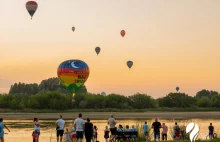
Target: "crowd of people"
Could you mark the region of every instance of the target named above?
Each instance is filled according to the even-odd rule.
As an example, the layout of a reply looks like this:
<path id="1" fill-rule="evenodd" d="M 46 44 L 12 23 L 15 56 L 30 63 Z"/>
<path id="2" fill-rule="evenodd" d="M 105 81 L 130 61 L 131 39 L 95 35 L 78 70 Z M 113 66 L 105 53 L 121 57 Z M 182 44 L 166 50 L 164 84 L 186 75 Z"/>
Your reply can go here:
<path id="1" fill-rule="evenodd" d="M 93 123 L 91 123 L 89 118 L 86 119 L 86 123 L 82 118 L 82 114 L 80 113 L 76 119 L 74 121 L 71 130 L 67 128 L 65 129 L 65 122 L 60 114 L 60 118 L 55 122 L 56 130 L 57 142 L 62 142 L 63 140 L 63 136 L 65 136 L 65 141 L 68 142 L 82 142 L 84 135 L 86 139 L 86 142 L 99 142 L 97 138 L 98 138 L 98 130 L 97 126 L 93 125 Z M 104 130 L 104 137 L 106 141 L 107 142 L 116 142 L 116 139 L 118 139 L 119 133 L 125 132 L 124 135 L 125 137 L 133 139 L 137 138 L 137 136 L 132 132 L 138 132 L 138 131 L 133 124 L 129 129 L 129 125 L 125 125 L 125 130 L 121 124 L 120 123 L 117 128 L 116 124 L 117 124 L 113 114 L 111 114 L 109 119 L 107 120 L 107 124 Z M 158 120 L 158 118 L 155 118 L 155 121 L 152 123 L 151 128 L 153 128 L 153 133 L 154 141 L 158 140 L 158 142 L 160 142 L 161 136 L 163 141 L 167 141 L 168 128 L 164 122 L 161 126 L 161 124 Z M 173 133 L 173 139 L 177 140 L 181 139 L 185 139 L 185 128 L 181 129 L 177 122 L 175 122 L 175 124 L 172 129 Z M 32 133 L 33 142 L 39 142 L 40 134 L 40 123 L 38 118 L 34 118 L 34 130 Z M 4 128 L 5 128 L 10 132 L 9 128 L 3 123 L 3 118 L 0 118 L 0 142 L 4 142 Z M 146 121 L 142 127 L 146 140 L 146 142 L 148 142 L 149 136 L 149 130 L 150 130 L 147 122 Z M 209 137 L 210 139 L 214 138 L 214 127 L 211 122 L 209 128 L 208 126 L 209 133 Z M 126 135 L 130 133 L 126 133 L 126 132 L 131 132 L 131 133 L 131 135 Z"/>
<path id="2" fill-rule="evenodd" d="M 158 120 L 158 118 L 155 118 L 155 122 L 153 122 L 152 127 L 154 130 L 154 141 L 158 140 L 158 142 L 160 142 L 160 137 L 162 134 L 162 139 L 163 141 L 167 141 L 167 136 L 168 128 L 165 124 L 164 122 L 162 126 L 161 124 Z M 185 139 L 186 131 L 185 133 L 185 128 L 183 129 L 182 130 L 176 121 L 175 124 L 173 128 L 173 139 L 176 140 L 182 139 L 183 140 Z M 214 125 L 213 127 L 211 122 L 209 128 L 208 126 L 209 134 L 209 138 L 212 139 L 214 138 Z M 147 123 L 146 121 L 144 127 L 144 132 L 147 133 L 148 133 L 148 127 L 147 125 L 146 127 Z M 160 135 L 160 129 L 162 129 L 162 133 Z M 147 136 L 146 137 L 146 142 L 148 141 Z"/>

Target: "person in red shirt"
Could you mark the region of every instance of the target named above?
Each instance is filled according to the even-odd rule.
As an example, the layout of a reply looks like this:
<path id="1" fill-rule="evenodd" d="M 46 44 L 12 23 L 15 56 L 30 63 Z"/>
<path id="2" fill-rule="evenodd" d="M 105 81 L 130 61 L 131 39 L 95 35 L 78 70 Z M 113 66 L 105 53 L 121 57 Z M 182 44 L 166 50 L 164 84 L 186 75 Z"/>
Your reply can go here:
<path id="1" fill-rule="evenodd" d="M 37 136 L 34 130 L 32 134 L 33 142 L 36 142 Z"/>

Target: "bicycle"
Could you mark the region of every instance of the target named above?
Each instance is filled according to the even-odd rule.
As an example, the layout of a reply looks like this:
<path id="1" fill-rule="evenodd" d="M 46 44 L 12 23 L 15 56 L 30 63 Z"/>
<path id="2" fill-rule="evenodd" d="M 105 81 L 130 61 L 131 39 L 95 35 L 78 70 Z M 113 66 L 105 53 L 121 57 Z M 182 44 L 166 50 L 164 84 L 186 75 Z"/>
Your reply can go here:
<path id="1" fill-rule="evenodd" d="M 213 133 L 213 139 L 216 139 L 217 138 L 217 134 L 215 133 Z M 209 133 L 206 137 L 206 140 L 210 140 L 210 138 Z"/>

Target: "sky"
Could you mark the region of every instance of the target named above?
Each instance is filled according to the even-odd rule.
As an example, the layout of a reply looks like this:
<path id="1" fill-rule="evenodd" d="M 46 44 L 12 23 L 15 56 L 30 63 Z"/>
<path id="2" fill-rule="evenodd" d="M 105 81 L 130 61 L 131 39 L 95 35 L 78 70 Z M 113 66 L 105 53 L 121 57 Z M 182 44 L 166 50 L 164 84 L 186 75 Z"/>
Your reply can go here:
<path id="1" fill-rule="evenodd" d="M 89 92 L 94 93 L 106 92 L 107 94 L 112 93 L 118 93 L 124 95 L 131 95 L 137 93 L 145 93 L 155 98 L 163 96 L 175 91 L 176 86 L 180 86 L 180 91 L 193 96 L 199 91 L 203 89 L 220 91 L 220 17 L 219 0 L 36 0 L 38 7 L 32 21 L 25 7 L 27 0 L 0 0 L 0 80 L 0 93 L 8 92 L 10 85 L 16 82 L 33 83 L 39 83 L 44 79 L 52 77 L 57 77 L 57 69 L 60 63 L 66 60 L 73 59 L 79 59 L 85 61 L 88 65 L 90 69 L 90 74 L 88 79 L 85 84 Z M 133 67 L 129 70 L 125 63 L 131 59 L 134 63 Z M 102 49 L 98 57 L 95 50 L 96 45 Z M 126 34 L 123 39 L 120 34 L 120 30 L 125 30 Z M 72 25 L 76 28 L 74 33 L 71 31 Z"/>

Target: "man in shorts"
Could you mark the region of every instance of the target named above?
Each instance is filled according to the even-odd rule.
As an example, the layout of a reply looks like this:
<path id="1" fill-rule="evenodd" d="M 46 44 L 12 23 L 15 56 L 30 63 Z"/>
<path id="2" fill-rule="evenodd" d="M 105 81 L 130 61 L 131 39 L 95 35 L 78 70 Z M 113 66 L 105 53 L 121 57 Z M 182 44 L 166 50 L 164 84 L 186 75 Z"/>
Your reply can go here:
<path id="1" fill-rule="evenodd" d="M 154 142 L 156 142 L 156 138 L 158 138 L 158 142 L 160 142 L 160 132 L 161 124 L 162 123 L 158 122 L 158 118 L 155 118 L 155 121 L 152 125 L 153 130 L 154 128 Z"/>
<path id="2" fill-rule="evenodd" d="M 209 138 L 212 139 L 214 138 L 214 127 L 213 127 L 211 122 L 209 128 L 208 126 L 209 132 Z"/>
<path id="3" fill-rule="evenodd" d="M 85 123 L 83 119 L 82 118 L 82 114 L 80 113 L 78 118 L 76 120 L 75 118 L 74 125 L 74 126 L 76 130 L 76 136 L 77 142 L 82 142 L 84 129 L 85 129 Z"/>
<path id="4" fill-rule="evenodd" d="M 63 132 L 64 134 L 64 128 L 65 122 L 62 118 L 62 115 L 60 115 L 60 119 L 57 120 L 56 123 L 57 137 L 57 142 L 59 142 L 59 136 L 60 138 L 60 142 L 62 142 Z"/>
<path id="5" fill-rule="evenodd" d="M 114 142 L 115 141 L 115 137 L 117 130 L 116 126 L 115 128 L 116 122 L 116 121 L 113 115 L 114 114 L 111 114 L 109 119 L 108 120 L 108 124 L 110 128 L 112 141 Z"/>

